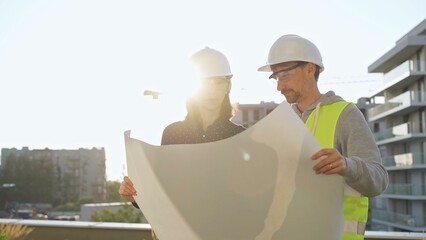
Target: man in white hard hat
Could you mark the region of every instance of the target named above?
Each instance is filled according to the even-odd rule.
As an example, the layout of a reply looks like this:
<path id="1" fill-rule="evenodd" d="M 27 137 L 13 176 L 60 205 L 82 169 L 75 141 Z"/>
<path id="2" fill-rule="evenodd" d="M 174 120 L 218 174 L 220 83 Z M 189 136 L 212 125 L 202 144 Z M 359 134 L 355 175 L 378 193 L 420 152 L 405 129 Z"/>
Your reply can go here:
<path id="1" fill-rule="evenodd" d="M 342 239 L 346 240 L 353 239 L 364 239 L 365 226 L 367 221 L 368 211 L 368 197 L 373 197 L 383 193 L 388 184 L 388 175 L 381 162 L 380 154 L 372 134 L 362 114 L 354 104 L 346 102 L 332 91 L 323 94 L 319 91 L 317 83 L 320 74 L 324 69 L 321 54 L 317 47 L 310 41 L 297 35 L 284 35 L 274 42 L 269 52 L 267 64 L 257 70 L 271 72 L 269 78 L 275 80 L 277 85 L 277 90 L 281 92 L 315 137 L 323 148 L 312 155 L 311 159 L 316 162 L 313 169 L 317 174 L 338 174 L 343 176 L 345 182 L 344 195 L 344 226 Z"/>

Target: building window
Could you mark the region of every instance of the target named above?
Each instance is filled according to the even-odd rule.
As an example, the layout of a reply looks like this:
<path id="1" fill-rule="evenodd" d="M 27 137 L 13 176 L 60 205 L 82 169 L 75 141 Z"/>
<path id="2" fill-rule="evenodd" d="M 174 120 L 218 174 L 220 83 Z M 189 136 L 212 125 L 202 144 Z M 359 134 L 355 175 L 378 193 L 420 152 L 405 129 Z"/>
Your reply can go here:
<path id="1" fill-rule="evenodd" d="M 254 109 L 253 115 L 254 121 L 258 121 L 260 119 L 259 116 L 259 111 L 257 108 L 255 111 Z"/>
<path id="2" fill-rule="evenodd" d="M 377 197 L 378 198 L 373 198 L 373 201 L 375 201 L 375 207 L 378 209 L 384 209 L 386 205 L 385 206 L 384 200 L 383 198 Z"/>
<path id="3" fill-rule="evenodd" d="M 380 126 L 378 122 L 374 123 L 373 131 L 374 133 L 378 133 L 380 130 Z"/>
<path id="4" fill-rule="evenodd" d="M 266 115 L 270 114 L 274 109 L 266 109 Z"/>
<path id="5" fill-rule="evenodd" d="M 422 133 L 424 132 L 425 122 L 425 111 L 423 110 L 419 110 L 419 132 Z"/>
<path id="6" fill-rule="evenodd" d="M 424 81 L 423 79 L 419 81 L 418 84 L 418 100 L 419 102 L 423 102 L 424 100 L 425 86 Z"/>
<path id="7" fill-rule="evenodd" d="M 426 216 L 426 200 L 423 204 L 423 216 Z"/>
<path id="8" fill-rule="evenodd" d="M 421 59 L 421 52 L 420 50 L 416 52 L 416 69 L 413 70 L 417 71 L 421 71 L 422 70 Z"/>
<path id="9" fill-rule="evenodd" d="M 402 119 L 403 117 L 403 122 L 401 123 L 409 123 L 409 121 L 410 119 L 408 114 L 407 114 L 403 115 Z"/>
<path id="10" fill-rule="evenodd" d="M 245 121 L 243 122 L 248 121 L 248 111 L 247 110 L 243 110 L 242 113 L 242 120 Z"/>

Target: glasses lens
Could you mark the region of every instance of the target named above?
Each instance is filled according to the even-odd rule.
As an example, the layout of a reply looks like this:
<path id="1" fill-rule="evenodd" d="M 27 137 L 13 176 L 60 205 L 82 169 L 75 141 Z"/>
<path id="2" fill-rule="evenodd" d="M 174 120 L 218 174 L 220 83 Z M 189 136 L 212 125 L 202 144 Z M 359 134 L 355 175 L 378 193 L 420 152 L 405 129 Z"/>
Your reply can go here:
<path id="1" fill-rule="evenodd" d="M 289 75 L 291 71 L 307 63 L 305 62 L 298 62 L 296 65 L 289 67 L 285 69 L 283 69 L 279 71 L 272 73 L 272 75 L 270 75 L 269 79 L 274 79 L 276 82 L 279 78 L 283 78 Z"/>

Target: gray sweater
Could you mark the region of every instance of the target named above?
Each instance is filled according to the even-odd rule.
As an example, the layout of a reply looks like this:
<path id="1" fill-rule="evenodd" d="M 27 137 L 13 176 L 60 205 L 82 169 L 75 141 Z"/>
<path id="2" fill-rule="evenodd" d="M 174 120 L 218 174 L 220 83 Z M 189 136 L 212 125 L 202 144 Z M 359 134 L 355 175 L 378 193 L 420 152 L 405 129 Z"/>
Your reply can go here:
<path id="1" fill-rule="evenodd" d="M 335 133 L 334 146 L 344 157 L 346 161 L 346 169 L 343 175 L 346 183 L 351 187 L 367 197 L 373 197 L 381 194 L 386 188 L 388 184 L 388 175 L 381 161 L 381 156 L 370 129 L 362 114 L 356 106 L 349 104 L 343 111 L 338 120 Z M 309 116 L 318 104 L 324 105 L 343 100 L 340 96 L 335 95 L 332 90 L 321 96 L 316 102 L 312 104 L 302 113 L 298 110 L 297 106 L 293 103 L 292 107 L 302 120 L 306 122 Z"/>

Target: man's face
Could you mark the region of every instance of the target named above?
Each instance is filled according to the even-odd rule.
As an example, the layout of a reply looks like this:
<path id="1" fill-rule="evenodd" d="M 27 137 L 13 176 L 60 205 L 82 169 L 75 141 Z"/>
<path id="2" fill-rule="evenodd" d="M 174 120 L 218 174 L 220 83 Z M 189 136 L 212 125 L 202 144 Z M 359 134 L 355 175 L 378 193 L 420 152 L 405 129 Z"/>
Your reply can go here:
<path id="1" fill-rule="evenodd" d="M 277 90 L 281 92 L 285 97 L 288 103 L 296 103 L 304 96 L 305 92 L 306 77 L 304 73 L 304 68 L 307 63 L 301 62 L 288 62 L 271 66 L 272 73 L 270 79 L 276 81 L 277 86 Z"/>
<path id="2" fill-rule="evenodd" d="M 211 78 L 205 78 L 201 79 L 200 87 L 196 95 L 197 102 L 199 107 L 211 110 L 214 110 L 220 108 L 225 97 L 229 93 L 230 87 L 230 77 L 213 77 Z"/>

